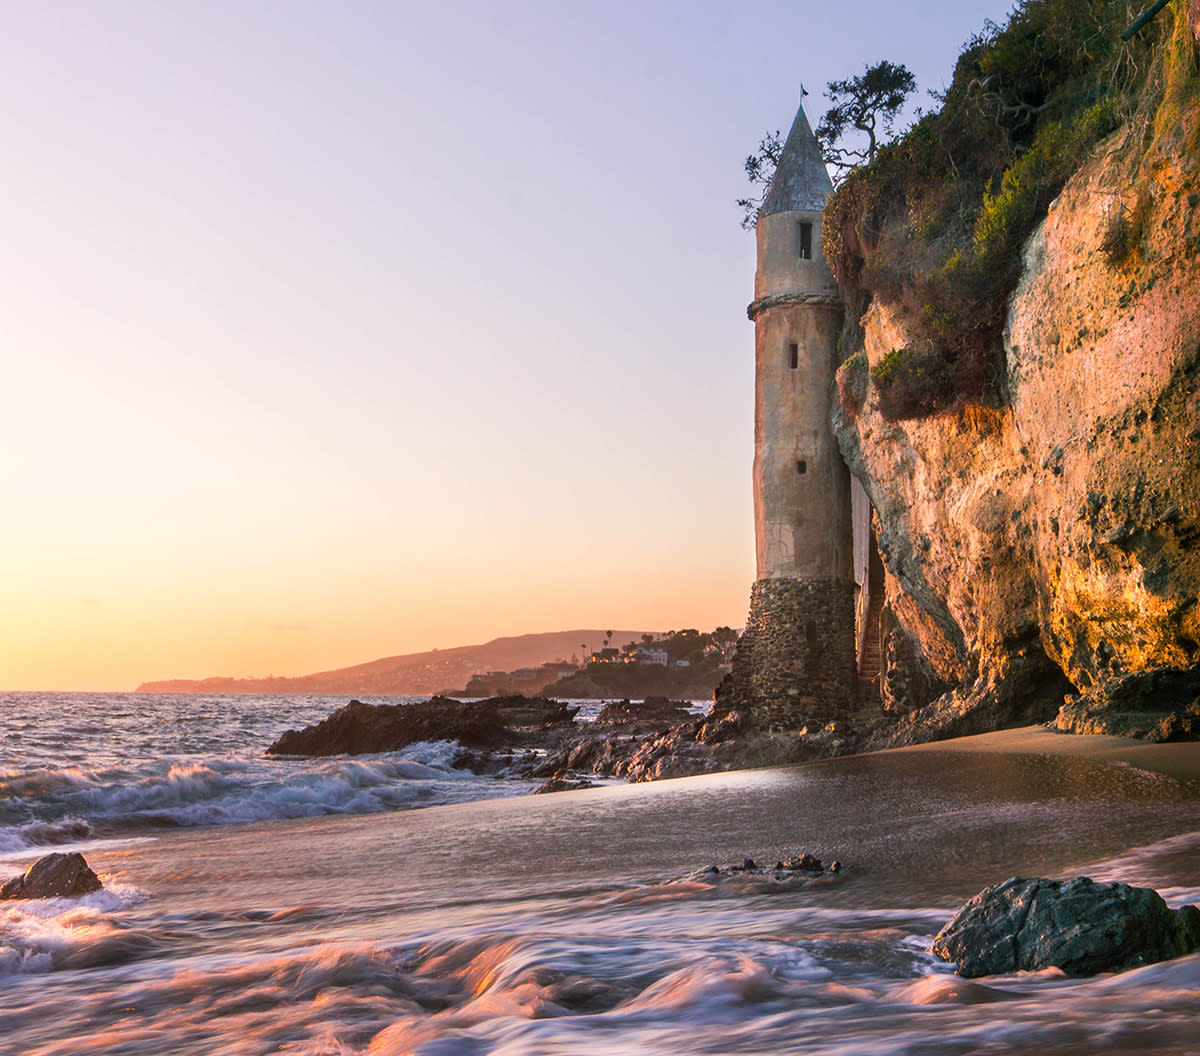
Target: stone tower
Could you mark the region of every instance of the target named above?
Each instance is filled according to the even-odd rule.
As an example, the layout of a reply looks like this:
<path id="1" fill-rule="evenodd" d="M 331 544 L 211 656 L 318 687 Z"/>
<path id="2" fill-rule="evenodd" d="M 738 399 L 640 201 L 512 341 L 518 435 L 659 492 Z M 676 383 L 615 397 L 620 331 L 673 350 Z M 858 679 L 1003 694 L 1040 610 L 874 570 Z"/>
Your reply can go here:
<path id="1" fill-rule="evenodd" d="M 754 489 L 757 571 L 747 625 L 719 704 L 747 710 L 761 725 L 791 727 L 832 718 L 853 705 L 856 689 L 855 581 L 852 566 L 851 492 L 849 474 L 837 447 L 831 420 L 836 391 L 837 339 L 843 319 L 837 287 L 820 249 L 823 210 L 832 186 L 803 108 L 799 108 L 758 216 L 755 298 L 747 310 L 756 336 L 756 387 Z"/>

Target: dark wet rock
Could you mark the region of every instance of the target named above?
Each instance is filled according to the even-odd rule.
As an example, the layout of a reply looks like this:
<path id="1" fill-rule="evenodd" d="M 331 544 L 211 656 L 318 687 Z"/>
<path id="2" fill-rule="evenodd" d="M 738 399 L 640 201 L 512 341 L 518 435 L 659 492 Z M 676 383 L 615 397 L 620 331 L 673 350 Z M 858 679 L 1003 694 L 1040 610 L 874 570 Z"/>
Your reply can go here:
<path id="1" fill-rule="evenodd" d="M 565 774 L 559 774 L 548 779 L 540 786 L 532 794 L 545 794 L 566 791 L 570 791 L 595 787 L 593 782 L 585 778 L 575 779 Z"/>
<path id="2" fill-rule="evenodd" d="M 395 751 L 417 741 L 457 741 L 460 747 L 453 764 L 457 768 L 500 777 L 546 780 L 557 777 L 577 781 L 595 774 L 637 781 L 660 780 L 743 768 L 784 765 L 843 753 L 857 735 L 842 724 L 799 737 L 795 731 L 776 733 L 746 727 L 736 710 L 711 719 L 694 715 L 680 702 L 652 697 L 641 703 L 625 701 L 607 704 L 596 723 L 575 723 L 575 709 L 553 699 L 504 696 L 471 703 L 437 696 L 411 705 L 371 705 L 354 700 L 314 726 L 285 733 L 267 749 L 267 754 L 315 756 Z"/>
<path id="3" fill-rule="evenodd" d="M 552 776 L 562 770 L 610 775 L 639 780 L 704 773 L 719 768 L 708 758 L 709 752 L 695 742 L 695 731 L 704 721 L 689 712 L 685 705 L 662 698 L 651 698 L 640 704 L 625 700 L 607 704 L 593 723 L 580 725 L 568 736 L 556 739 L 545 757 L 530 774 L 535 777 Z"/>
<path id="4" fill-rule="evenodd" d="M 499 775 L 509 760 L 507 756 L 487 751 L 472 751 L 460 750 L 454 757 L 451 764 L 455 769 L 469 771 L 479 775 Z M 272 752 L 276 745 L 272 745 L 272 749 L 268 749 L 268 754 L 290 754 L 285 752 Z"/>
<path id="5" fill-rule="evenodd" d="M 804 853 L 798 856 L 794 856 L 779 864 L 777 868 L 803 872 L 822 873 L 824 869 L 820 859 L 808 853 Z"/>
<path id="6" fill-rule="evenodd" d="M 314 726 L 286 732 L 266 750 L 269 755 L 317 756 L 395 751 L 420 741 L 456 741 L 465 749 L 494 751 L 513 747 L 522 741 L 518 732 L 522 727 L 544 728 L 571 724 L 575 711 L 557 701 L 519 697 L 498 697 L 472 703 L 439 696 L 406 705 L 373 705 L 353 700 Z"/>
<path id="7" fill-rule="evenodd" d="M 1187 668 L 1160 667 L 1111 679 L 1089 688 L 1082 695 L 1066 700 L 1053 723 L 1054 728 L 1073 733 L 1107 734 L 1156 742 L 1200 739 L 1200 663 Z"/>
<path id="8" fill-rule="evenodd" d="M 713 745 L 732 740 L 743 734 L 745 727 L 743 714 L 737 710 L 732 710 L 702 723 L 696 731 L 696 740 L 705 744 Z"/>
<path id="9" fill-rule="evenodd" d="M 712 752 L 695 740 L 696 722 L 679 724 L 664 733 L 644 739 L 618 768 L 619 775 L 635 782 L 664 779 L 713 772 L 720 768 Z"/>
<path id="10" fill-rule="evenodd" d="M 617 982 L 610 982 L 572 973 L 554 973 L 544 968 L 533 972 L 530 978 L 545 990 L 547 1001 L 574 1013 L 591 1014 L 607 1012 L 633 997 L 637 992 L 635 987 Z"/>
<path id="11" fill-rule="evenodd" d="M 353 700 L 314 726 L 286 732 L 267 749 L 267 754 L 318 756 L 341 754 L 360 754 L 394 751 L 420 741 L 454 740 L 469 748 L 495 748 L 511 743 L 511 732 L 501 718 L 495 705 L 487 702 L 465 703 L 435 696 L 429 700 L 406 705 L 373 705 Z"/>
<path id="12" fill-rule="evenodd" d="M 944 694 L 929 704 L 876 727 L 852 750 L 871 751 L 912 745 L 1047 722 L 1057 713 L 1066 694 L 1076 691 L 1058 666 L 1047 657 L 1040 643 L 1028 640 L 1022 647 L 1010 642 L 1007 665 Z"/>
<path id="13" fill-rule="evenodd" d="M 809 853 L 801 853 L 776 863 L 773 871 L 777 874 L 790 874 L 813 878 L 822 876 L 827 873 L 832 874 L 840 873 L 842 866 L 841 862 L 836 860 L 825 866 L 821 859 Z"/>
<path id="14" fill-rule="evenodd" d="M 536 761 L 528 772 L 528 776 L 538 778 L 552 777 L 566 771 L 601 774 L 615 774 L 621 759 L 630 753 L 632 743 L 637 743 L 637 739 L 633 738 L 596 734 L 586 727 L 575 731 L 574 736 L 561 740 L 545 757 Z"/>
<path id="15" fill-rule="evenodd" d="M 746 730 L 713 740 L 703 741 L 700 736 L 713 728 L 713 724 L 705 720 L 695 720 L 643 741 L 629 756 L 628 763 L 618 768 L 618 776 L 626 776 L 631 781 L 647 781 L 748 768 L 788 765 L 821 757 L 823 753 L 794 732 L 775 734 L 754 730 Z"/>
<path id="16" fill-rule="evenodd" d="M 56 897 L 73 897 L 100 890 L 103 885 L 80 853 L 54 853 L 43 857 L 33 864 L 25 874 L 12 878 L 0 888 L 0 900 L 25 899 L 38 899 Z"/>
<path id="17" fill-rule="evenodd" d="M 853 753 L 862 742 L 862 734 L 849 720 L 837 719 L 817 728 L 803 727 L 796 733 L 799 741 L 816 758 L 830 758 Z"/>
<path id="18" fill-rule="evenodd" d="M 1098 883 L 1084 876 L 1064 881 L 1015 877 L 982 891 L 967 903 L 933 940 L 932 953 L 956 964 L 957 974 L 970 977 L 1056 967 L 1073 976 L 1118 971 L 1187 954 L 1200 946 L 1200 912 L 1194 905 L 1172 911 L 1155 891 L 1119 883 Z"/>
<path id="19" fill-rule="evenodd" d="M 841 863 L 835 861 L 827 869 L 822 863 L 820 859 L 809 853 L 802 853 L 778 861 L 770 868 L 765 867 L 750 856 L 743 857 L 740 861 L 726 867 L 724 874 L 753 874 L 777 881 L 790 882 L 799 879 L 814 879 L 830 873 L 837 873 L 841 871 Z M 723 871 L 715 864 L 695 875 L 722 875 Z"/>
<path id="20" fill-rule="evenodd" d="M 484 703 L 494 705 L 502 720 L 510 727 L 543 728 L 572 725 L 579 708 L 550 698 L 529 698 L 519 694 L 489 698 Z"/>
<path id="21" fill-rule="evenodd" d="M 673 701 L 661 696 L 649 696 L 640 703 L 634 703 L 627 699 L 615 702 L 607 702 L 594 721 L 597 727 L 620 725 L 652 723 L 658 726 L 678 724 L 688 719 L 690 714 L 686 703 Z"/>

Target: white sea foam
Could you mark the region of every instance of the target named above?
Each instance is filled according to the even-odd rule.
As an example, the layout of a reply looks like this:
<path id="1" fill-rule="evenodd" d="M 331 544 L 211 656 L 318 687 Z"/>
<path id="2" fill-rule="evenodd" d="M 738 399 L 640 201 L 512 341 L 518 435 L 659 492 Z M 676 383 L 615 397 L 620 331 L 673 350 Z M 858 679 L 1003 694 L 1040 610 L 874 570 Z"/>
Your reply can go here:
<path id="1" fill-rule="evenodd" d="M 755 775 L 729 775 L 404 814 L 379 820 L 155 831 L 156 840 L 95 857 L 107 890 L 77 899 L 0 906 L 0 1050 L 34 1056 L 189 1053 L 199 1056 L 262 1056 L 281 1051 L 308 1056 L 580 1056 L 710 1054 L 963 1056 L 975 1051 L 1178 1056 L 1195 1051 L 1199 956 L 1090 981 L 1044 972 L 966 982 L 928 953 L 928 941 L 966 896 L 1014 872 L 1053 876 L 1081 861 L 1089 872 L 1185 893 L 1195 878 L 1199 809 L 1193 797 L 1125 772 L 1098 788 L 1081 762 L 1013 769 L 967 758 L 945 768 L 902 753 Z M 43 747 L 5 758 L 9 791 L 0 791 L 0 830 L 8 840 L 69 837 L 81 818 L 100 836 L 145 834 L 144 821 L 188 823 L 400 808 L 529 790 L 530 786 L 455 772 L 451 744 L 414 745 L 405 753 L 316 760 L 267 760 L 260 753 L 282 729 L 323 717 L 338 702 L 98 698 L 64 706 L 63 737 L 46 708 L 25 726 Z M 693 869 L 750 855 L 766 862 L 803 849 L 847 863 L 835 882 L 777 883 L 763 876 L 690 874 Z"/>
<path id="2" fill-rule="evenodd" d="M 0 855 L 22 851 L 35 847 L 48 847 L 79 844 L 92 836 L 92 828 L 89 822 L 82 818 L 68 816 L 52 821 L 32 821 L 10 828 L 0 828 Z"/>
<path id="3" fill-rule="evenodd" d="M 297 1053 L 383 1056 L 570 1052 L 576 1056 L 608 1056 L 612 1053 L 815 1053 L 838 1054 L 1009 1051 L 1086 1052 L 1090 1044 L 1120 1051 L 1186 1052 L 1171 1042 L 1188 1033 L 1200 973 L 1200 957 L 1092 981 L 1034 975 L 979 981 L 907 972 L 892 980 L 870 973 L 855 945 L 833 944 L 818 957 L 799 939 L 701 939 L 665 929 L 653 944 L 623 935 L 623 918 L 606 915 L 578 919 L 568 935 L 531 929 L 436 942 L 420 948 L 392 948 L 369 942 L 334 942 L 276 953 L 195 959 L 189 968 L 125 973 L 108 992 L 83 991 L 61 1008 L 60 1034 L 75 1038 L 71 1052 L 164 1051 L 185 1040 L 195 1051 L 265 1053 L 284 1047 Z M 26 972 L 45 971 L 67 955 L 44 935 L 41 950 L 28 949 Z M 20 1011 L 7 1017 L 18 1028 L 32 1028 Z"/>
<path id="4" fill-rule="evenodd" d="M 185 826 L 238 823 L 339 813 L 364 814 L 527 791 L 526 783 L 501 783 L 452 768 L 458 747 L 454 742 L 418 742 L 399 752 L 369 756 L 290 759 L 220 757 L 151 759 L 127 766 L 47 768 L 7 774 L 0 786 L 0 818 L 25 814 L 60 816 L 49 821 L 30 820 L 0 828 L 0 852 L 34 846 L 78 842 L 100 823 L 166 823 Z"/>
<path id="5" fill-rule="evenodd" d="M 0 903 L 0 974 L 39 974 L 57 969 L 86 967 L 100 963 L 113 963 L 138 955 L 154 943 L 146 937 L 114 922 L 113 915 L 143 901 L 147 894 L 137 887 L 102 876 L 105 886 L 101 890 L 77 897 L 22 900 Z"/>

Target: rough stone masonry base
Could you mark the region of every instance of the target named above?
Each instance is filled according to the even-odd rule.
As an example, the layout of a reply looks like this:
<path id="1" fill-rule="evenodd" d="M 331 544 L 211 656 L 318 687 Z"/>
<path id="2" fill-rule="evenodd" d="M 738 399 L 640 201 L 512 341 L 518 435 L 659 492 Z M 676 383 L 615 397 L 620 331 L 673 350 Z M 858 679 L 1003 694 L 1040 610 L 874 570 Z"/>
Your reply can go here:
<path id="1" fill-rule="evenodd" d="M 733 660 L 731 674 L 718 693 L 717 711 L 739 710 L 761 728 L 795 728 L 825 722 L 846 714 L 854 706 L 856 689 L 854 607 L 855 584 L 850 580 L 813 580 L 778 578 L 758 580 L 752 588 L 749 616 Z"/>

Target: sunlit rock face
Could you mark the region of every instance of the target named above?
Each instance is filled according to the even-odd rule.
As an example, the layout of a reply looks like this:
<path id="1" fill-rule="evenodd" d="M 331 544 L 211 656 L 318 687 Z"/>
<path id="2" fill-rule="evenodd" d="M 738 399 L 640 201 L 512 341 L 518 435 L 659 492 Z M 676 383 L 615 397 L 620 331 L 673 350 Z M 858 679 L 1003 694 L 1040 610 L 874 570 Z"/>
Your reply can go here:
<path id="1" fill-rule="evenodd" d="M 1140 169 L 1121 162 L 1119 153 L 1096 159 L 1070 184 L 1027 249 L 1025 276 L 1014 298 L 1006 345 L 1015 426 L 1026 450 L 1031 478 L 1031 525 L 1045 648 L 1080 689 L 1124 672 L 1194 663 L 1200 638 L 1200 458 L 1200 397 L 1197 393 L 1200 349 L 1200 188 L 1196 158 L 1163 151 L 1147 158 Z M 1115 265 L 1101 248 L 1115 209 L 1136 210 L 1139 193 L 1150 197 L 1142 241 L 1126 261 Z"/>
<path id="2" fill-rule="evenodd" d="M 853 473 L 864 482 L 878 513 L 890 605 L 923 682 L 947 693 L 926 708 L 921 700 L 875 743 L 929 739 L 1053 717 L 1065 692 L 1100 687 L 1126 673 L 1195 664 L 1200 658 L 1200 120 L 1194 102 L 1150 128 L 1119 133 L 1100 147 L 1071 180 L 1025 248 L 1023 277 L 1010 303 L 999 405 L 895 423 L 882 419 L 873 390 L 854 417 L 836 412 L 840 446 Z M 871 363 L 908 343 L 902 323 L 878 304 L 864 318 L 866 352 Z M 1135 217 L 1133 232 L 1120 252 L 1111 247 L 1116 216 Z"/>

